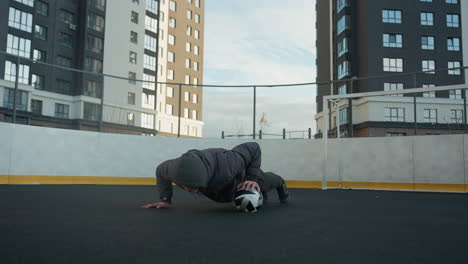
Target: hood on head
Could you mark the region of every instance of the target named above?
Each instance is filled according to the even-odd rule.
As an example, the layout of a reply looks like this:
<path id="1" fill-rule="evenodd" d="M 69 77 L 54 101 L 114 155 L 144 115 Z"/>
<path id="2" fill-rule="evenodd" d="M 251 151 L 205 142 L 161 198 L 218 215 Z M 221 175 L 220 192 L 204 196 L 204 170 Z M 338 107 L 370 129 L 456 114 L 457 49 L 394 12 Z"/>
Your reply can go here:
<path id="1" fill-rule="evenodd" d="M 178 185 L 185 185 L 183 186 L 202 188 L 206 187 L 208 182 L 208 174 L 207 169 L 204 163 L 198 155 L 190 151 L 183 154 L 177 161 L 177 170 L 174 176 L 174 182 Z"/>

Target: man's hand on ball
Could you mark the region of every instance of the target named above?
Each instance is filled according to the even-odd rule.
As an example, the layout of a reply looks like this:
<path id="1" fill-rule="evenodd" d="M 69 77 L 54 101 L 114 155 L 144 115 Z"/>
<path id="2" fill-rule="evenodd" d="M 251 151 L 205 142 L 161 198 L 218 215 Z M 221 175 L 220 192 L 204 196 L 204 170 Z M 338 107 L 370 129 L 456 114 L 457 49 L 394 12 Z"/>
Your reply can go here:
<path id="1" fill-rule="evenodd" d="M 258 184 L 259 183 L 257 183 L 253 181 L 247 181 L 240 183 L 237 187 L 237 189 L 250 191 L 254 189 L 260 192 L 260 188 Z"/>

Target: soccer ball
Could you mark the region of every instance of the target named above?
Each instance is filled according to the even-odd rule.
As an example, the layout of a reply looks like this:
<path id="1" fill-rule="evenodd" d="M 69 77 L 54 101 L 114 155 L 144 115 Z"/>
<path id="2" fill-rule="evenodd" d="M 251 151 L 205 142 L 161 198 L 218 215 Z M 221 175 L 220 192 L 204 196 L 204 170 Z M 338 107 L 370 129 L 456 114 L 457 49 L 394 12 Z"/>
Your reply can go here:
<path id="1" fill-rule="evenodd" d="M 234 204 L 238 210 L 244 211 L 248 213 L 252 213 L 257 212 L 257 209 L 261 207 L 263 203 L 263 197 L 261 193 L 256 190 L 246 191 L 248 190 L 237 190 L 235 194 Z"/>

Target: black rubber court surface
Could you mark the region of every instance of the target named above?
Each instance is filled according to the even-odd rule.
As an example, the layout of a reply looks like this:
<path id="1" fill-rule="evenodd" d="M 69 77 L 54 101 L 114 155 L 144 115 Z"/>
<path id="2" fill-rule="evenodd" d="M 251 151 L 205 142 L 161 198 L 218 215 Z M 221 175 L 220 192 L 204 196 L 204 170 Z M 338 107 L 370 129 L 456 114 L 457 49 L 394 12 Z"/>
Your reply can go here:
<path id="1" fill-rule="evenodd" d="M 311 190 L 291 189 L 291 202 L 285 206 L 278 203 L 276 195 L 270 195 L 270 201 L 257 214 L 247 214 L 236 211 L 231 204 L 218 204 L 205 199 L 195 199 L 192 195 L 175 188 L 174 208 L 164 210 L 139 208 L 146 203 L 155 201 L 156 192 L 153 186 L 25 185 L 21 186 L 3 185 L 0 189 L 0 263 L 61 263 L 221 263 L 437 263 L 468 263 L 468 194 L 417 193 L 366 191 Z"/>

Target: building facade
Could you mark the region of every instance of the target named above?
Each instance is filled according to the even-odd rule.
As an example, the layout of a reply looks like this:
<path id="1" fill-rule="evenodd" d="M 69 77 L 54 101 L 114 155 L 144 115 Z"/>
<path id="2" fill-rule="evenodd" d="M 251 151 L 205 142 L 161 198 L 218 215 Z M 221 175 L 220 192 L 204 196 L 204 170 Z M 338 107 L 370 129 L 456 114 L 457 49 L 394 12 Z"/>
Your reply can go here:
<path id="1" fill-rule="evenodd" d="M 317 121 L 321 118 L 323 107 L 323 96 L 330 95 L 379 91 L 388 91 L 404 89 L 461 84 L 465 82 L 464 71 L 459 69 L 450 69 L 464 66 L 462 19 L 466 19 L 465 2 L 456 0 L 384 0 L 378 1 L 362 0 L 318 0 L 316 5 L 317 15 L 317 82 L 322 83 L 337 80 L 333 85 L 319 85 L 317 96 Z M 386 120 L 384 103 L 369 99 L 368 103 L 374 105 L 367 108 L 382 109 L 381 120 L 364 120 L 356 127 L 347 127 L 353 113 L 352 109 L 340 109 L 343 129 L 356 131 L 355 135 L 370 136 L 379 136 L 389 134 L 410 135 L 402 124 L 398 125 L 399 130 Z M 439 91 L 416 95 L 436 106 L 439 99 L 462 100 L 462 91 Z M 411 126 L 410 117 L 403 117 L 402 122 Z M 424 128 L 426 121 L 423 117 L 417 120 Z M 403 75 L 402 74 L 425 71 L 425 73 Z M 420 133 L 432 133 L 428 130 L 421 129 Z M 358 77 L 357 81 L 339 81 L 352 79 Z M 432 71 L 438 69 L 448 69 L 450 70 Z M 459 105 L 458 101 L 453 101 L 454 105 Z M 436 133 L 444 133 L 442 128 Z M 370 79 L 358 80 L 369 76 Z M 374 104 L 383 104 L 380 108 Z M 399 98 L 405 102 L 407 98 Z M 439 117 L 439 122 L 445 118 Z M 397 77 L 391 76 L 399 73 Z M 371 78 L 378 76 L 383 78 Z M 356 119 L 352 125 L 356 125 Z"/>
<path id="2" fill-rule="evenodd" d="M 16 96 L 16 123 L 96 131 L 100 128 L 104 131 L 120 133 L 202 137 L 202 87 L 183 86 L 180 125 L 179 131 L 178 84 L 170 88 L 155 82 L 183 83 L 187 74 L 191 80 L 186 84 L 201 84 L 203 73 L 203 45 L 204 3 L 200 0 L 139 0 L 117 1 L 93 0 L 80 1 L 76 0 L 11 0 L 0 3 L 0 33 L 0 70 L 0 121 L 12 122 L 12 111 L 16 73 L 17 56 L 21 56 L 18 71 L 18 92 Z M 197 38 L 187 35 L 188 25 L 198 32 Z M 195 52 L 185 51 L 185 42 L 197 47 Z M 191 60 L 190 68 L 185 68 L 185 57 Z M 83 70 L 91 73 L 69 70 L 69 68 Z M 186 100 L 185 92 L 189 93 L 190 100 Z M 188 10 L 194 13 L 189 19 Z"/>

